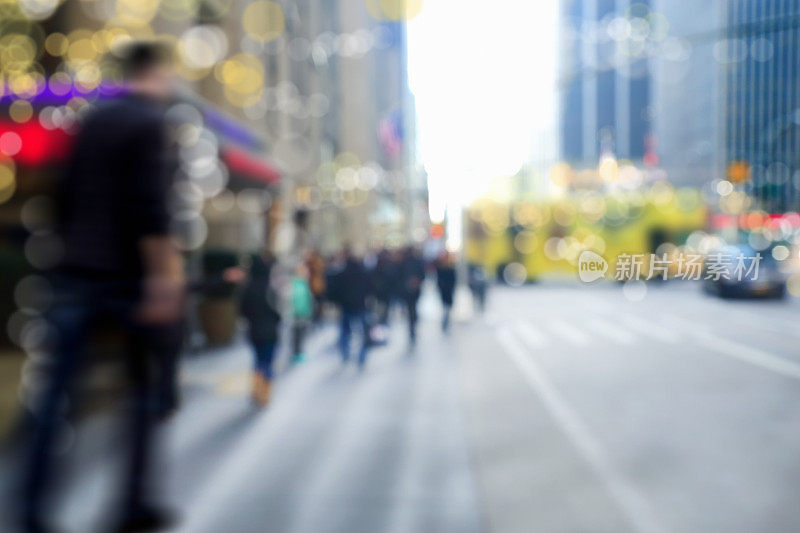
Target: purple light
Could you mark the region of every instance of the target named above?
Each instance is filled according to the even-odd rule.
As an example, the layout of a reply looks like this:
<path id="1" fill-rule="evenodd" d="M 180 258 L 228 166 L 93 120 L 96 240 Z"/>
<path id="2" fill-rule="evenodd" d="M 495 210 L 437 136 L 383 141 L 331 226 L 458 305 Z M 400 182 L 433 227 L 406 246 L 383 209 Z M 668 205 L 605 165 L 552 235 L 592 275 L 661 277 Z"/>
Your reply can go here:
<path id="1" fill-rule="evenodd" d="M 65 91 L 54 92 L 49 84 L 41 84 L 36 95 L 30 98 L 24 98 L 16 95 L 6 86 L 0 99 L 0 103 L 9 103 L 16 100 L 23 99 L 27 100 L 34 105 L 62 105 L 67 103 L 71 98 L 78 97 L 89 99 L 99 97 L 118 95 L 123 90 L 118 84 L 106 83 L 102 83 L 96 88 L 87 92 L 80 91 L 73 84 L 68 88 L 61 86 Z"/>
<path id="2" fill-rule="evenodd" d="M 224 139 L 250 149 L 261 150 L 264 146 L 263 141 L 246 127 L 222 112 L 204 103 L 191 102 L 203 113 L 205 123 L 215 133 Z M 30 98 L 23 98 L 35 106 L 42 107 L 49 105 L 66 105 L 74 96 L 90 100 L 102 100 L 122 93 L 123 89 L 119 84 L 103 82 L 96 88 L 87 92 L 80 91 L 73 84 L 68 87 L 61 85 L 55 93 L 49 83 L 41 85 L 36 95 Z M 7 86 L 2 96 L 0 96 L 0 104 L 8 104 L 15 100 L 23 99 L 9 91 Z"/>
<path id="3" fill-rule="evenodd" d="M 201 108 L 206 125 L 216 133 L 224 138 L 245 146 L 249 148 L 259 150 L 263 148 L 263 143 L 260 138 L 252 133 L 248 129 L 218 110 L 208 107 Z"/>

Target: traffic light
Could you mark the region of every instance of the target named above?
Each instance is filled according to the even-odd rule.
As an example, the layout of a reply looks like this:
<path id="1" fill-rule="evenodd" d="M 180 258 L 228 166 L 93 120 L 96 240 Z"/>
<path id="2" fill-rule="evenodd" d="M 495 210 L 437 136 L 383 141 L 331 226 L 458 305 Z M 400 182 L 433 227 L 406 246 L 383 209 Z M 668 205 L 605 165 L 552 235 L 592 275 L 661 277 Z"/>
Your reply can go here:
<path id="1" fill-rule="evenodd" d="M 727 174 L 729 181 L 736 184 L 742 183 L 750 179 L 751 173 L 750 165 L 745 161 L 739 160 L 737 161 L 733 161 L 728 165 Z"/>

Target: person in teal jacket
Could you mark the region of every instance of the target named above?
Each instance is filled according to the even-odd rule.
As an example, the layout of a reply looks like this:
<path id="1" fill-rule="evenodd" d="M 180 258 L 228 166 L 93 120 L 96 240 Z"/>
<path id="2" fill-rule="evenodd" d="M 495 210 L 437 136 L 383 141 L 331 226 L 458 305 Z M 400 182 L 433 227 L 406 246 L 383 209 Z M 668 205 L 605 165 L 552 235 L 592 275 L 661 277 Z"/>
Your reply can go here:
<path id="1" fill-rule="evenodd" d="M 308 279 L 308 271 L 305 265 L 302 263 L 296 267 L 291 283 L 291 299 L 293 315 L 293 329 L 292 333 L 293 343 L 293 352 L 292 363 L 298 363 L 303 362 L 305 358 L 304 349 L 304 339 L 308 328 L 313 316 L 314 308 L 314 301 Z"/>

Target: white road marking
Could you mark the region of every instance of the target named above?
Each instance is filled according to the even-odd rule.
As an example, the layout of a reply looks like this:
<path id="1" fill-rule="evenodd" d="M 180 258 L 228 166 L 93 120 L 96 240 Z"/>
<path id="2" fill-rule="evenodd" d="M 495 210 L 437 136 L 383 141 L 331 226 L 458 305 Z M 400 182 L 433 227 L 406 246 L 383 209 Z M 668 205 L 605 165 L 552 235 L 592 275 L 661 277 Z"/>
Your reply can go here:
<path id="1" fill-rule="evenodd" d="M 755 348 L 734 340 L 725 338 L 712 332 L 710 326 L 702 323 L 694 322 L 667 313 L 663 317 L 687 334 L 698 340 L 703 347 L 716 352 L 782 375 L 800 380 L 800 364 L 758 348 Z"/>
<path id="2" fill-rule="evenodd" d="M 516 331 L 527 345 L 533 348 L 540 348 L 547 344 L 547 339 L 543 334 L 540 329 L 532 325 L 528 322 L 520 321 L 516 325 Z"/>
<path id="3" fill-rule="evenodd" d="M 707 332 L 693 333 L 704 347 L 762 368 L 791 378 L 800 379 L 800 364 L 788 360 L 760 349 L 751 347 L 733 340 L 727 339 Z"/>
<path id="4" fill-rule="evenodd" d="M 561 319 L 557 319 L 546 322 L 550 331 L 554 332 L 568 342 L 576 346 L 585 346 L 589 344 L 590 340 L 589 336 L 576 327 Z"/>
<path id="5" fill-rule="evenodd" d="M 567 403 L 551 382 L 548 376 L 533 359 L 508 328 L 502 328 L 497 333 L 498 340 L 514 363 L 518 366 L 527 383 L 537 394 L 550 414 L 581 456 L 595 471 L 606 486 L 613 498 L 636 530 L 641 532 L 652 533 L 665 531 L 655 518 L 650 505 L 639 490 L 626 479 L 614 466 L 604 449 L 569 403 Z"/>
<path id="6" fill-rule="evenodd" d="M 589 327 L 601 335 L 608 337 L 613 341 L 621 344 L 632 345 L 635 341 L 635 337 L 628 331 L 622 327 L 605 320 L 594 318 L 587 321 L 587 326 Z"/>

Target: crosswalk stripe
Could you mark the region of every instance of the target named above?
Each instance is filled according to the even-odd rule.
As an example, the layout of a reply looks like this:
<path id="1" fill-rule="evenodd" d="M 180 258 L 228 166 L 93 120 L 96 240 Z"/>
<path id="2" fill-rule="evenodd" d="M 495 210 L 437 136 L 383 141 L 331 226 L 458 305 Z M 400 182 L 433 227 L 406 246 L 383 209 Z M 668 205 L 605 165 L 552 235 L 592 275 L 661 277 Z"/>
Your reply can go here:
<path id="1" fill-rule="evenodd" d="M 741 343 L 706 332 L 698 332 L 693 335 L 707 348 L 723 354 L 791 378 L 800 379 L 800 364 L 793 362 L 760 349 L 751 347 Z"/>
<path id="2" fill-rule="evenodd" d="M 571 344 L 578 346 L 584 346 L 589 344 L 590 339 L 588 335 L 576 327 L 561 319 L 557 319 L 548 321 L 549 330 L 555 333 Z"/>
<path id="3" fill-rule="evenodd" d="M 525 321 L 519 321 L 516 325 L 516 331 L 520 338 L 530 347 L 537 348 L 543 347 L 547 343 L 547 339 L 543 334 L 540 329 Z"/>
<path id="4" fill-rule="evenodd" d="M 678 336 L 672 331 L 656 323 L 642 319 L 634 315 L 626 314 L 621 314 L 619 318 L 627 326 L 642 334 L 649 336 L 664 343 L 674 344 L 678 342 Z"/>
<path id="5" fill-rule="evenodd" d="M 609 338 L 613 341 L 622 344 L 629 345 L 635 343 L 635 337 L 625 329 L 605 320 L 595 318 L 588 321 L 587 325 L 596 332 Z"/>
<path id="6" fill-rule="evenodd" d="M 736 359 L 791 378 L 800 379 L 800 364 L 786 359 L 758 348 L 754 348 L 743 343 L 714 334 L 708 326 L 697 324 L 673 315 L 667 315 L 670 321 L 681 327 L 697 340 L 706 348 Z"/>

